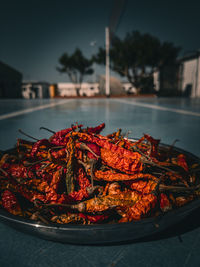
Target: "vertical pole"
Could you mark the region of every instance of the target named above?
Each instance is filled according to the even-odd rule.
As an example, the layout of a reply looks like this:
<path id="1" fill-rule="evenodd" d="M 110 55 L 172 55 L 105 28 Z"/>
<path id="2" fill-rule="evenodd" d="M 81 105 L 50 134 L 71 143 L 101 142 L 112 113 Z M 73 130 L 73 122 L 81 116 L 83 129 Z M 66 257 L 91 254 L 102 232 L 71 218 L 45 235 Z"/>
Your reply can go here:
<path id="1" fill-rule="evenodd" d="M 109 51 L 110 42 L 109 38 L 110 40 L 109 33 L 109 29 L 110 28 L 106 27 L 105 31 L 106 39 L 105 37 L 106 41 L 106 72 L 105 83 L 106 81 L 105 92 L 106 96 L 109 97 L 110 95 L 110 69 L 109 64 L 110 66 Z"/>
<path id="2" fill-rule="evenodd" d="M 198 95 L 198 83 L 199 69 L 199 53 L 197 57 L 196 72 L 196 73 L 195 77 L 196 75 L 195 80 L 195 88 L 194 97 L 197 97 Z"/>

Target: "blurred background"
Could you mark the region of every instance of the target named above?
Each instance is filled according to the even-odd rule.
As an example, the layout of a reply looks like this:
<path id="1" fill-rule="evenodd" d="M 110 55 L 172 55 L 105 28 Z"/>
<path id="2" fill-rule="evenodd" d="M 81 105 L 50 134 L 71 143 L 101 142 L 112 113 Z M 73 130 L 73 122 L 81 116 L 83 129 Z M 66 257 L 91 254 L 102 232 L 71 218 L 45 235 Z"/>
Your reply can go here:
<path id="1" fill-rule="evenodd" d="M 196 1 L 148 1 L 115 0 L 101 1 L 81 0 L 71 1 L 26 1 L 22 0 L 16 1 L 1 1 L 0 16 L 0 98 L 43 98 L 110 95 L 130 96 L 147 94 L 161 96 L 200 97 L 200 85 L 199 50 L 200 36 L 197 31 L 200 27 L 199 12 L 200 4 Z"/>

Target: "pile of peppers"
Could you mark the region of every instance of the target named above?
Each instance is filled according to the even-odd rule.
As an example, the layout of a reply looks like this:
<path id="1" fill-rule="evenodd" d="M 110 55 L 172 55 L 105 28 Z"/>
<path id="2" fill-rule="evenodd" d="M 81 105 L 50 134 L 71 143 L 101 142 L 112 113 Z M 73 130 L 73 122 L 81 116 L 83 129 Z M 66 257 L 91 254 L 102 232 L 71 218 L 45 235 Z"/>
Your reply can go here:
<path id="1" fill-rule="evenodd" d="M 199 197 L 200 188 L 198 184 L 199 168 L 198 162 L 191 161 L 187 155 L 177 152 L 172 145 L 164 149 L 160 144 L 160 140 L 154 138 L 146 134 L 136 141 L 126 138 L 120 129 L 106 136 L 100 134 L 106 125 L 103 123 L 96 127 L 85 127 L 77 124 L 65 129 L 55 132 L 49 129 L 40 127 L 52 134 L 48 139 L 34 140 L 34 142 L 18 138 L 16 146 L 13 150 L 1 154 L 0 165 L 0 208 L 12 214 L 47 224 L 59 223 L 64 224 L 86 224 L 109 223 L 119 223 L 135 221 L 147 217 L 153 217 L 180 207 Z"/>

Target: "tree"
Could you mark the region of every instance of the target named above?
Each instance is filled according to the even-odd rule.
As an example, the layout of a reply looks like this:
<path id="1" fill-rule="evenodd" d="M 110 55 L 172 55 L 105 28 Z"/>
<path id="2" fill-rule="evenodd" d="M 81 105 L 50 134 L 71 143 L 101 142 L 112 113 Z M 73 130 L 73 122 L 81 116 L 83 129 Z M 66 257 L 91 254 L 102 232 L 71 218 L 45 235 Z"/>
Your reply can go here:
<path id="1" fill-rule="evenodd" d="M 68 53 L 64 53 L 58 60 L 61 66 L 62 67 L 57 67 L 57 70 L 61 73 L 67 73 L 70 80 L 76 85 L 78 85 L 76 88 L 77 95 L 79 96 L 82 83 L 85 75 L 89 75 L 93 74 L 93 70 L 91 66 L 92 66 L 93 62 L 91 59 L 88 59 L 84 57 L 80 49 L 77 48 L 72 55 L 68 55 Z"/>
<path id="2" fill-rule="evenodd" d="M 175 60 L 177 56 L 180 49 L 179 47 L 175 47 L 172 43 L 165 42 L 161 43 L 158 38 L 154 37 L 149 34 L 142 34 L 138 31 L 133 31 L 132 33 L 127 33 L 124 39 L 120 39 L 119 37 L 115 36 L 112 41 L 112 45 L 110 49 L 110 63 L 111 69 L 115 71 L 123 77 L 126 77 L 129 82 L 137 89 L 138 93 L 146 87 L 146 85 L 150 86 L 150 81 L 153 90 L 153 81 L 152 76 L 155 69 L 159 68 L 165 64 L 172 64 Z M 100 47 L 98 53 L 93 58 L 93 60 L 100 64 L 105 64 L 105 49 Z"/>

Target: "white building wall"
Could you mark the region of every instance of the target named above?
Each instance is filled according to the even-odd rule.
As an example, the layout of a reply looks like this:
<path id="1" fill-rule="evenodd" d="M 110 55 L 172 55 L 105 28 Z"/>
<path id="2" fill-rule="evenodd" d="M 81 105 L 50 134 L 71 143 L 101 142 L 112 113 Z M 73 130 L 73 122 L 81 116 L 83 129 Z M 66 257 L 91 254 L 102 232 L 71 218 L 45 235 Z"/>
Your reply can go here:
<path id="1" fill-rule="evenodd" d="M 158 92 L 160 89 L 160 80 L 159 76 L 160 72 L 158 71 L 154 71 L 153 76 L 154 89 Z"/>
<path id="2" fill-rule="evenodd" d="M 183 93 L 188 87 L 188 86 L 192 86 L 191 97 L 199 97 L 200 95 L 200 62 L 199 58 L 195 58 L 195 59 L 188 60 L 184 62 L 183 63 L 182 83 L 181 89 Z"/>
<path id="3" fill-rule="evenodd" d="M 57 85 L 58 91 L 58 95 L 63 97 L 66 96 L 77 96 L 76 89 L 77 88 L 80 86 L 79 84 L 67 83 L 58 83 Z M 97 83 L 82 83 L 81 85 L 80 94 L 82 96 L 93 96 L 98 94 L 99 92 L 99 84 Z"/>
<path id="4" fill-rule="evenodd" d="M 196 96 L 196 97 L 200 97 L 200 57 L 199 55 L 197 62 L 198 60 L 198 69 L 197 72 L 198 70 L 197 81 Z"/>
<path id="5" fill-rule="evenodd" d="M 76 96 L 76 94 L 75 85 L 72 83 L 58 83 L 57 85 L 58 95 L 62 97 L 67 96 Z"/>

